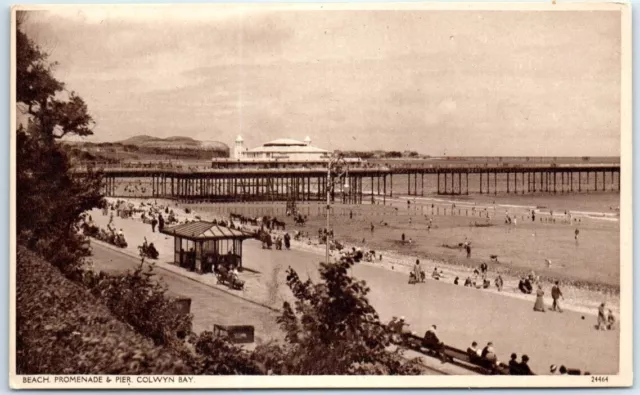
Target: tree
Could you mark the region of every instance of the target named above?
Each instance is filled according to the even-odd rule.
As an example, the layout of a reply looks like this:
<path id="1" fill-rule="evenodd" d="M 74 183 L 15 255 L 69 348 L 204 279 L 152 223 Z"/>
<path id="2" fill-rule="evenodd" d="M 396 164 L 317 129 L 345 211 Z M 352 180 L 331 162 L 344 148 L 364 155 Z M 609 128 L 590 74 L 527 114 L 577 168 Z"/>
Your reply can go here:
<path id="1" fill-rule="evenodd" d="M 63 83 L 56 79 L 53 75 L 53 70 L 57 64 L 48 62 L 48 54 L 44 53 L 21 29 L 27 14 L 23 11 L 18 13 L 17 20 L 16 45 L 16 99 L 25 109 L 30 120 L 38 124 L 37 132 L 48 139 L 58 139 L 70 134 L 81 136 L 87 136 L 93 134 L 91 128 L 93 120 L 83 99 L 74 92 L 67 92 Z M 67 99 L 59 98 L 67 93 Z"/>
<path id="2" fill-rule="evenodd" d="M 17 164 L 16 185 L 17 202 L 16 213 L 17 232 L 19 241 L 42 254 L 53 263 L 59 266 L 77 266 L 89 252 L 84 246 L 84 238 L 78 234 L 77 224 L 80 215 L 87 210 L 100 205 L 102 198 L 100 191 L 102 181 L 100 175 L 91 172 L 83 177 L 71 173 L 69 158 L 65 148 L 58 141 L 61 137 L 71 134 L 82 136 L 91 134 L 92 119 L 83 100 L 72 91 L 66 100 L 62 99 L 65 85 L 53 76 L 52 70 L 55 65 L 48 62 L 48 56 L 21 30 L 25 14 L 19 12 L 16 42 L 16 96 L 19 109 L 24 109 L 28 118 L 27 125 L 20 125 L 17 130 L 16 149 Z"/>
<path id="3" fill-rule="evenodd" d="M 289 268 L 287 272 L 287 283 L 296 300 L 293 305 L 288 302 L 284 303 L 282 315 L 277 319 L 286 336 L 285 346 L 268 345 L 256 350 L 256 358 L 264 363 L 267 368 L 278 374 L 328 375 L 363 374 L 418 374 L 421 370 L 416 360 L 407 361 L 397 352 L 389 352 L 390 332 L 380 323 L 378 315 L 367 299 L 369 289 L 364 281 L 357 281 L 348 275 L 348 271 L 353 262 L 342 261 L 332 264 L 321 263 L 320 274 L 323 282 L 315 284 L 308 280 L 303 282 L 294 270 Z"/>

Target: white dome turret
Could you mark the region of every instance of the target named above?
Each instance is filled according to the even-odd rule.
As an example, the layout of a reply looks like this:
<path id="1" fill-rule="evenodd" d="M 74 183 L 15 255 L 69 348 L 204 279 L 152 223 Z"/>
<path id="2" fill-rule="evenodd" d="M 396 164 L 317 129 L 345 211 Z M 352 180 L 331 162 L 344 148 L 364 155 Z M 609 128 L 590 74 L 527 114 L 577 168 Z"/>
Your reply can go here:
<path id="1" fill-rule="evenodd" d="M 307 146 L 311 145 L 312 140 L 311 139 L 309 136 L 307 136 L 304 141 Z"/>
<path id="2" fill-rule="evenodd" d="M 239 135 L 238 135 L 235 141 L 238 142 L 242 142 L 244 141 L 242 137 Z"/>

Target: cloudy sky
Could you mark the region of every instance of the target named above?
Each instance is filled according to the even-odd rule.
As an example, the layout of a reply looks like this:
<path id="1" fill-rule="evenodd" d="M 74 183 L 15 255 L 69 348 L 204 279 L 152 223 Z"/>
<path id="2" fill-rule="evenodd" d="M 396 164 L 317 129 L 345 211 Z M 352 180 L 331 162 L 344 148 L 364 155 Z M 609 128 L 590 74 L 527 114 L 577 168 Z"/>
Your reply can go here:
<path id="1" fill-rule="evenodd" d="M 59 63 L 55 74 L 85 99 L 96 122 L 94 141 L 114 141 L 141 134 L 163 137 L 185 135 L 204 140 L 217 140 L 231 145 L 237 135 L 242 135 L 249 147 L 280 137 L 300 139 L 310 135 L 314 145 L 330 149 L 407 149 L 437 155 L 620 155 L 620 14 L 616 12 L 374 11 L 284 11 L 223 7 L 190 9 L 184 8 L 107 9 L 80 8 L 30 13 L 25 31 Z"/>

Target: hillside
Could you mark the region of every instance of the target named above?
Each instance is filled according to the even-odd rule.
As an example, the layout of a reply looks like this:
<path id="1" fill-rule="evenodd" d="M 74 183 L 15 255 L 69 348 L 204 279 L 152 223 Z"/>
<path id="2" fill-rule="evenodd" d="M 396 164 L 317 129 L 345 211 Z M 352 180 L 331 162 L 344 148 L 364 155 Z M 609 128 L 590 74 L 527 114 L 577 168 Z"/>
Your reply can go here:
<path id="1" fill-rule="evenodd" d="M 201 141 L 185 136 L 174 136 L 163 138 L 145 135 L 139 135 L 117 142 L 118 143 L 124 145 L 132 145 L 140 147 L 148 147 L 174 149 L 199 149 L 209 151 L 222 151 L 229 152 L 229 147 L 224 143 L 217 141 Z"/>
<path id="2" fill-rule="evenodd" d="M 213 158 L 224 158 L 229 157 L 230 149 L 226 144 L 216 141 L 200 141 L 189 137 L 179 136 L 174 136 L 166 138 L 161 138 L 145 135 L 138 135 L 121 141 L 100 143 L 65 141 L 74 160 L 84 162 L 88 161 L 109 162 L 134 161 L 181 160 L 209 160 Z"/>

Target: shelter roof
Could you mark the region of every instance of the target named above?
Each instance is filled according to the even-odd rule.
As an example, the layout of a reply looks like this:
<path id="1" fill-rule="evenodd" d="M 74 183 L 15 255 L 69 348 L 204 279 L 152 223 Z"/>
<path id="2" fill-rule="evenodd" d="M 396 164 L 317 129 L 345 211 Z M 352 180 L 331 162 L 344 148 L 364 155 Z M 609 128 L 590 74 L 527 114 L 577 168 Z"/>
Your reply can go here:
<path id="1" fill-rule="evenodd" d="M 235 229 L 232 229 L 214 224 L 210 222 L 202 221 L 198 221 L 164 228 L 161 233 L 186 239 L 204 241 L 209 240 L 232 239 L 248 239 L 253 237 L 253 235 L 247 232 Z"/>

